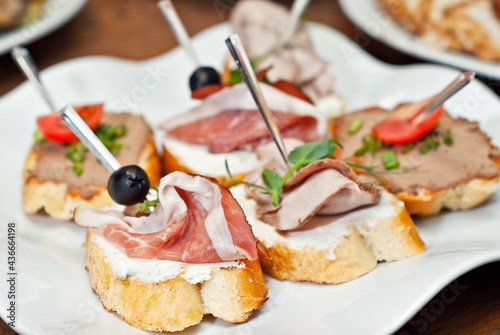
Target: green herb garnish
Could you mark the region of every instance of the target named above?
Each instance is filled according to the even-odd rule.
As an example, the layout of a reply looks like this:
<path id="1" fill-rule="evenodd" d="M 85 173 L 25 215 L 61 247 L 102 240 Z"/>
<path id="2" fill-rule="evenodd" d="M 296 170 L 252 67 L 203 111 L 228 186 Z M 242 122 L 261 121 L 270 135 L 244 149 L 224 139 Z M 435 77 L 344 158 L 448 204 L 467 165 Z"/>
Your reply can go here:
<path id="1" fill-rule="evenodd" d="M 155 207 L 159 202 L 159 192 L 157 188 L 155 187 L 150 187 L 150 189 L 148 193 L 148 196 L 151 192 L 151 190 L 152 190 L 156 191 L 156 199 L 150 201 L 148 200 L 147 199 L 138 205 L 138 209 L 142 212 L 146 213 L 150 213 L 149 207 Z"/>
<path id="2" fill-rule="evenodd" d="M 362 119 L 358 118 L 357 118 L 353 120 L 348 130 L 350 134 L 354 134 L 355 133 L 361 128 L 363 123 Z"/>
<path id="3" fill-rule="evenodd" d="M 388 170 L 396 168 L 399 166 L 399 163 L 396 155 L 394 151 L 392 150 L 388 150 L 383 152 L 382 151 L 381 157 L 385 167 Z"/>
<path id="4" fill-rule="evenodd" d="M 355 151 L 355 156 L 361 156 L 365 154 L 368 150 L 368 147 L 367 146 L 363 146 L 359 148 Z"/>
<path id="5" fill-rule="evenodd" d="M 102 124 L 95 130 L 96 135 L 102 142 L 109 151 L 116 155 L 119 151 L 124 145 L 123 143 L 119 143 L 118 140 L 126 134 L 126 126 L 122 124 L 120 125 L 114 126 L 107 124 Z M 83 169 L 81 165 L 85 158 L 85 154 L 88 149 L 81 141 L 74 143 L 70 144 L 69 149 L 70 150 L 66 153 L 66 157 L 73 162 L 73 170 L 75 174 L 80 175 L 83 173 Z"/>
<path id="6" fill-rule="evenodd" d="M 415 146 L 415 142 L 410 142 L 406 144 L 405 145 L 402 150 L 403 155 L 404 154 L 407 153 L 412 150 Z"/>
<path id="7" fill-rule="evenodd" d="M 34 134 L 33 134 L 35 142 L 41 142 L 45 140 L 46 140 L 46 139 L 39 129 L 35 130 Z"/>
<path id="8" fill-rule="evenodd" d="M 378 151 L 380 144 L 380 140 L 377 138 L 372 134 L 370 134 L 363 136 L 362 140 L 364 145 L 365 146 L 369 148 L 367 149 L 374 153 Z"/>
<path id="9" fill-rule="evenodd" d="M 244 184 L 262 189 L 266 193 L 272 195 L 273 200 L 273 204 L 276 208 L 280 196 L 283 191 L 283 187 L 290 176 L 298 169 L 303 166 L 324 158 L 333 155 L 335 151 L 335 144 L 342 148 L 341 144 L 337 141 L 333 139 L 320 139 L 320 140 L 302 145 L 291 151 L 288 157 L 290 163 L 294 164 L 287 172 L 284 177 L 279 176 L 275 171 L 268 169 L 264 169 L 262 173 L 262 179 L 267 187 L 262 186 L 242 181 L 235 180 L 230 172 L 227 160 L 225 162 L 225 167 L 231 182 L 235 184 Z"/>
<path id="10" fill-rule="evenodd" d="M 426 137 L 425 140 L 426 144 L 431 148 L 429 149 L 436 150 L 438 146 L 438 143 L 430 137 Z"/>
<path id="11" fill-rule="evenodd" d="M 419 152 L 422 154 L 426 154 L 430 149 L 427 145 L 424 145 L 419 148 Z"/>
<path id="12" fill-rule="evenodd" d="M 117 154 L 124 144 L 118 142 L 118 140 L 126 134 L 126 126 L 123 124 L 114 126 L 107 124 L 100 124 L 95 132 L 97 136 L 103 143 L 112 153 Z"/>
<path id="13" fill-rule="evenodd" d="M 453 143 L 453 139 L 451 137 L 451 132 L 449 129 L 445 132 L 443 140 L 446 145 L 451 146 Z"/>

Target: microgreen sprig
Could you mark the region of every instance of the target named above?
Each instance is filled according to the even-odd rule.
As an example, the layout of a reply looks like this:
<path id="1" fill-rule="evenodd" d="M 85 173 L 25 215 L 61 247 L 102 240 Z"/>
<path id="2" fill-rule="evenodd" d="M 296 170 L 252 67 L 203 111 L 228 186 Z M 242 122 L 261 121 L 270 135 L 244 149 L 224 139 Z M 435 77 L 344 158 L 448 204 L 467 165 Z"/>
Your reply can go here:
<path id="1" fill-rule="evenodd" d="M 146 213 L 150 213 L 150 207 L 156 207 L 156 206 L 159 202 L 159 192 L 157 188 L 152 186 L 149 191 L 148 194 L 148 195 L 152 193 L 151 192 L 152 190 L 156 191 L 156 199 L 152 200 L 151 201 L 146 199 L 141 203 L 138 205 L 138 209 L 142 212 Z"/>
<path id="2" fill-rule="evenodd" d="M 288 157 L 288 161 L 294 165 L 292 166 L 283 177 L 274 171 L 269 169 L 264 169 L 262 173 L 262 179 L 267 187 L 262 186 L 242 181 L 235 180 L 230 172 L 227 160 L 225 162 L 226 170 L 231 181 L 235 184 L 244 184 L 262 189 L 266 193 L 272 195 L 272 200 L 273 206 L 277 206 L 279 198 L 283 191 L 283 188 L 286 182 L 296 170 L 303 166 L 332 155 L 334 154 L 336 145 L 342 148 L 342 145 L 337 141 L 333 139 L 321 139 L 314 142 L 308 143 L 298 147 L 291 151 Z"/>

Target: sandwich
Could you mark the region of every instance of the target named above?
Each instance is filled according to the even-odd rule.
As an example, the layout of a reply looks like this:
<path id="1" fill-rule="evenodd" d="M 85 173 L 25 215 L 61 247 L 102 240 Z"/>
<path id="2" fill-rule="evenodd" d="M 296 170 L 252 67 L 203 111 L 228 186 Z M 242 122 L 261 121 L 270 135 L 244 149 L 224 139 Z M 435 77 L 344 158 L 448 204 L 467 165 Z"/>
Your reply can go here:
<path id="1" fill-rule="evenodd" d="M 55 218 L 69 220 L 73 217 L 73 211 L 78 205 L 86 203 L 98 208 L 111 205 L 113 202 L 107 191 L 107 183 L 110 173 L 86 148 L 56 114 L 50 114 L 37 119 L 38 127 L 35 142 L 28 153 L 23 173 L 23 208 L 25 212 L 33 214 L 43 212 Z M 160 176 L 160 161 L 157 154 L 152 131 L 142 116 L 125 113 L 103 113 L 103 105 L 91 105 L 75 108 L 103 142 L 115 155 L 118 161 L 123 165 L 138 165 L 145 170 L 149 177 L 152 185 L 156 185 Z"/>
<path id="2" fill-rule="evenodd" d="M 178 331 L 201 322 L 204 314 L 211 314 L 232 323 L 244 322 L 265 302 L 268 290 L 264 283 L 262 271 L 259 262 L 259 249 L 251 229 L 241 208 L 228 190 L 212 179 L 180 172 L 172 172 L 161 179 L 156 200 L 146 202 L 146 214 L 129 207 L 125 212 L 96 210 L 88 206 L 78 206 L 74 219 L 77 224 L 88 228 L 86 245 L 87 253 L 87 265 L 93 290 L 98 294 L 105 308 L 116 313 L 132 326 L 149 331 L 165 332 Z"/>
<path id="3" fill-rule="evenodd" d="M 480 128 L 477 123 L 461 118 L 452 117 L 441 107 L 434 111 L 421 122 L 406 128 L 394 126 L 385 139 L 396 143 L 389 144 L 378 137 L 378 128 L 382 121 L 394 116 L 406 113 L 411 117 L 403 120 L 410 120 L 425 102 L 401 105 L 391 111 L 375 107 L 347 114 L 334 120 L 334 137 L 344 145 L 339 158 L 358 164 L 378 167 L 378 177 L 387 190 L 404 202 L 409 213 L 422 216 L 436 214 L 444 209 L 457 210 L 473 208 L 481 204 L 496 191 L 500 180 L 500 151 Z M 409 134 L 417 135 L 411 138 Z M 402 132 L 395 131 L 403 128 Z"/>
<path id="4" fill-rule="evenodd" d="M 255 150 L 262 167 L 246 177 L 243 185 L 232 186 L 231 191 L 242 207 L 256 237 L 265 249 L 273 266 L 263 261 L 263 268 L 274 277 L 282 280 L 307 281 L 319 283 L 336 284 L 352 280 L 370 271 L 381 261 L 395 261 L 421 253 L 425 246 L 418 234 L 418 230 L 401 202 L 391 194 L 373 184 L 373 180 L 361 180 L 345 162 L 329 157 L 333 152 L 333 142 L 327 139 L 304 145 L 300 140 L 290 139 L 284 141 L 290 151 L 289 160 L 293 165 L 290 170 L 281 159 L 276 146 L 272 143 L 264 144 Z M 299 166 L 294 175 L 289 173 Z"/>
<path id="5" fill-rule="evenodd" d="M 222 181 L 227 179 L 225 167 L 226 159 L 236 179 L 241 180 L 250 172 L 258 167 L 258 160 L 252 149 L 256 146 L 272 139 L 250 93 L 245 84 L 241 83 L 230 86 L 212 94 L 202 101 L 200 105 L 185 113 L 181 114 L 166 121 L 161 126 L 165 135 L 163 142 L 164 156 L 164 164 L 166 172 L 177 171 L 199 174 L 212 177 Z M 329 136 L 329 127 L 325 118 L 320 114 L 315 106 L 285 93 L 265 83 L 261 83 L 260 87 L 271 111 L 284 137 L 297 138 L 305 142 L 309 142 Z"/>

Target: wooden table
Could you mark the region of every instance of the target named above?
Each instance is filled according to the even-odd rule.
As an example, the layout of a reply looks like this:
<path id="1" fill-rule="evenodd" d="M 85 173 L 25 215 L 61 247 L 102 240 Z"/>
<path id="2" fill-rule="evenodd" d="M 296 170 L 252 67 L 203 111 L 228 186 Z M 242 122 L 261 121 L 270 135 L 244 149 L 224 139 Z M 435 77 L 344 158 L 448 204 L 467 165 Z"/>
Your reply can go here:
<path id="1" fill-rule="evenodd" d="M 108 55 L 137 60 L 149 58 L 164 53 L 177 45 L 174 37 L 157 8 L 155 0 L 90 0 L 75 19 L 52 34 L 29 46 L 34 59 L 41 69 L 71 58 L 93 55 Z M 415 317 L 395 334 L 500 334 L 500 262 L 483 266 L 464 275 L 438 294 Z M 336 1 L 328 0 L 312 0 L 308 19 L 332 26 L 354 40 L 375 56 L 387 62 L 395 64 L 406 64 L 417 63 L 421 61 L 398 52 L 369 38 L 351 23 L 340 10 Z M 175 2 L 178 12 L 186 23 L 189 34 L 193 35 L 210 26 L 227 20 L 229 12 L 236 0 L 185 0 Z M 24 79 L 11 60 L 9 55 L 0 56 L 0 96 L 19 85 Z M 1 320 L 0 334 L 16 334 Z M 499 94 L 500 83 L 496 81 L 486 80 L 487 84 Z M 291 0 L 282 1 L 290 6 Z"/>

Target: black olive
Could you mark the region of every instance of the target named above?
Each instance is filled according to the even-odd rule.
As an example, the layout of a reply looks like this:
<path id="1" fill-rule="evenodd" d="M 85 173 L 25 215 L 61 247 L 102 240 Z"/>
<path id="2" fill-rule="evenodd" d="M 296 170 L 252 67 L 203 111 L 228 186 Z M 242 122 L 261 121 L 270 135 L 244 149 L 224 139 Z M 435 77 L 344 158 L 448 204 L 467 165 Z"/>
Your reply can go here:
<path id="1" fill-rule="evenodd" d="M 127 165 L 129 166 L 124 166 L 113 172 L 108 181 L 108 191 L 111 197 L 116 203 L 124 205 L 132 205 L 143 201 L 146 197 L 150 188 L 150 182 L 147 174 L 143 169 L 136 165 Z"/>
<path id="2" fill-rule="evenodd" d="M 221 79 L 219 74 L 214 68 L 210 67 L 198 67 L 193 73 L 190 78 L 189 81 L 190 88 L 192 92 L 199 88 L 210 85 L 217 84 L 221 85 Z"/>

